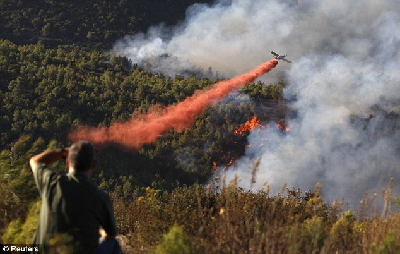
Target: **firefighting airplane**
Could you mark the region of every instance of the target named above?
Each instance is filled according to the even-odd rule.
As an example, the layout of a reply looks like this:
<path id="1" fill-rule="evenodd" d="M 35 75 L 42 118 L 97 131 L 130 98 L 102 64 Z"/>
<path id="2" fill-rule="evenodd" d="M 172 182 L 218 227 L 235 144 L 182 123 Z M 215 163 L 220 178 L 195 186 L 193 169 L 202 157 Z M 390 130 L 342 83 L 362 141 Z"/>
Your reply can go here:
<path id="1" fill-rule="evenodd" d="M 271 54 L 275 56 L 273 57 L 278 60 L 282 60 L 287 62 L 289 63 L 293 63 L 287 59 L 286 58 L 287 54 L 283 55 L 280 55 L 273 51 L 271 51 Z"/>

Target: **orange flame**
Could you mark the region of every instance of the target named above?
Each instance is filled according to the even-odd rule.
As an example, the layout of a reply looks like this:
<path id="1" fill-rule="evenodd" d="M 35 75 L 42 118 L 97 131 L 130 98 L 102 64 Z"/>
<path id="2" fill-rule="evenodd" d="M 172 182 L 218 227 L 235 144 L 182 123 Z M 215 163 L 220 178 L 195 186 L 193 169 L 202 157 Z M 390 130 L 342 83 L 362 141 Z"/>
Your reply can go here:
<path id="1" fill-rule="evenodd" d="M 229 161 L 222 169 L 222 171 L 224 171 L 230 166 L 232 166 L 235 161 L 236 158 L 234 157 L 232 157 Z M 218 166 L 216 162 L 213 162 L 213 170 L 215 173 Z M 226 156 L 225 155 L 220 159 L 225 160 L 226 158 Z M 227 156 L 230 156 L 230 152 L 229 151 Z"/>
<path id="2" fill-rule="evenodd" d="M 257 116 L 253 116 L 250 122 L 249 120 L 245 123 L 240 125 L 234 132 L 235 135 L 239 136 L 246 132 L 250 132 L 251 131 L 257 127 L 259 127 L 258 131 L 259 129 L 260 131 L 261 124 L 259 119 L 257 119 Z"/>
<path id="3" fill-rule="evenodd" d="M 231 166 L 234 162 L 235 161 L 235 157 L 231 158 L 232 159 L 228 162 L 227 166 Z"/>
<path id="4" fill-rule="evenodd" d="M 288 132 L 290 130 L 289 126 L 285 125 L 287 124 L 281 123 L 283 124 L 277 124 L 277 127 L 281 130 Z"/>
<path id="5" fill-rule="evenodd" d="M 257 132 L 265 128 L 271 128 L 271 124 L 262 125 L 260 124 L 260 120 L 256 117 L 258 116 L 253 116 L 251 120 L 246 121 L 245 123 L 240 125 L 234 132 L 235 136 L 240 136 L 257 128 Z M 286 125 L 285 120 L 281 120 L 278 124 L 276 124 L 277 128 L 282 131 L 286 131 L 286 132 L 290 130 L 289 126 Z M 222 169 L 222 171 L 224 171 L 234 163 L 236 158 L 232 157 L 229 161 Z M 257 144 L 247 144 L 246 147 L 251 147 L 256 146 L 261 147 L 265 145 L 263 144 L 265 143 L 261 142 Z M 223 155 L 221 159 L 222 160 L 226 162 L 227 158 L 231 157 L 230 152 L 228 152 L 227 155 Z M 216 171 L 217 167 L 217 163 L 213 161 L 213 168 L 214 172 Z M 260 142 L 261 141 L 267 140 L 265 138 L 261 138 Z"/>
<path id="6" fill-rule="evenodd" d="M 217 168 L 217 163 L 215 162 L 213 162 L 213 170 L 214 172 Z"/>

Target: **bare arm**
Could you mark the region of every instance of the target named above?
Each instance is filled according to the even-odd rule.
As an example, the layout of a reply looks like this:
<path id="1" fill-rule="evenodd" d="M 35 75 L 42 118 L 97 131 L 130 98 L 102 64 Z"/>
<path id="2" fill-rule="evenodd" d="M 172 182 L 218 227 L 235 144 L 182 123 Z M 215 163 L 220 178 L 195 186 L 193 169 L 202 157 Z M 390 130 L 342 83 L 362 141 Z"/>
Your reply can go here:
<path id="1" fill-rule="evenodd" d="M 68 148 L 63 149 L 59 148 L 55 148 L 57 149 L 47 150 L 39 154 L 33 156 L 30 160 L 30 164 L 32 171 L 34 171 L 39 163 L 43 163 L 48 165 L 65 158 L 68 154 Z"/>

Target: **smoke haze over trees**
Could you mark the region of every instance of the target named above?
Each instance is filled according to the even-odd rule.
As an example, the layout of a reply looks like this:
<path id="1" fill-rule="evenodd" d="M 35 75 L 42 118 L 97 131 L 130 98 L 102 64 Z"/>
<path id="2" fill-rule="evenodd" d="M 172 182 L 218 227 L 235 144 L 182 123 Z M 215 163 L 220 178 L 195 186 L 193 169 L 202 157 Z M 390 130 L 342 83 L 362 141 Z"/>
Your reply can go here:
<path id="1" fill-rule="evenodd" d="M 256 0 L 252 1 L 218 1 L 213 5 L 196 5 L 188 8 L 186 20 L 173 29 L 155 26 L 134 38 L 126 38 L 116 43 L 113 49 L 140 64 L 149 64 L 150 69 L 174 73 L 193 67 L 204 69 L 211 68 L 228 77 L 236 75 L 256 62 L 267 58 L 270 50 L 289 54 L 290 59 L 295 61 L 291 65 L 281 64 L 286 71 L 284 75 L 287 85 L 284 92 L 287 99 L 298 98 L 288 106 L 298 113 L 296 119 L 289 119 L 288 124 L 291 128 L 287 135 L 268 129 L 262 132 L 253 132 L 250 136 L 250 142 L 257 143 L 259 139 L 268 140 L 262 148 L 251 146 L 247 151 L 247 156 L 236 163 L 236 169 L 227 171 L 227 179 L 233 179 L 237 173 L 239 179 L 245 179 L 242 186 L 249 187 L 252 172 L 248 165 L 255 158 L 262 157 L 256 184 L 252 188 L 262 188 L 267 181 L 276 194 L 286 184 L 310 190 L 318 181 L 328 188 L 322 193 L 331 200 L 346 196 L 349 202 L 356 205 L 366 191 L 379 193 L 393 175 L 396 179 L 400 177 L 399 131 L 400 97 L 398 91 L 400 80 L 398 69 L 400 65 L 400 35 L 397 28 L 400 24 L 400 5 L 393 0 L 375 1 L 273 1 Z M 265 80 L 274 80 L 283 76 L 266 75 Z M 156 56 L 166 51 L 171 56 L 160 59 Z"/>

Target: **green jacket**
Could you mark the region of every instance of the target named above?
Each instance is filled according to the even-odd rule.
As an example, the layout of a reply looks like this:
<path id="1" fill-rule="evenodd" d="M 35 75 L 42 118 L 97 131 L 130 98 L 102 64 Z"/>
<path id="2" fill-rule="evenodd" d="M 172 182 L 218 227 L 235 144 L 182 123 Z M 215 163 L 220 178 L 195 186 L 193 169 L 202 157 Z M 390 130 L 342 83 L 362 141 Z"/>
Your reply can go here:
<path id="1" fill-rule="evenodd" d="M 83 175 L 79 173 L 71 173 L 60 175 L 47 168 L 45 164 L 39 164 L 35 170 L 34 176 L 42 201 L 40 214 L 39 225 L 34 240 L 34 244 L 40 244 L 43 253 L 50 253 L 62 251 L 62 248 L 68 248 L 66 252 L 81 253 L 92 253 L 98 246 L 99 235 L 98 231 L 100 226 L 104 228 L 108 235 L 116 235 L 117 231 L 115 221 L 112 204 L 108 195 L 102 191 L 88 179 Z"/>

